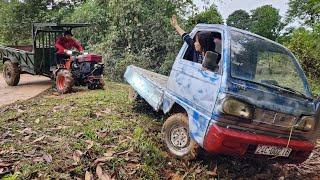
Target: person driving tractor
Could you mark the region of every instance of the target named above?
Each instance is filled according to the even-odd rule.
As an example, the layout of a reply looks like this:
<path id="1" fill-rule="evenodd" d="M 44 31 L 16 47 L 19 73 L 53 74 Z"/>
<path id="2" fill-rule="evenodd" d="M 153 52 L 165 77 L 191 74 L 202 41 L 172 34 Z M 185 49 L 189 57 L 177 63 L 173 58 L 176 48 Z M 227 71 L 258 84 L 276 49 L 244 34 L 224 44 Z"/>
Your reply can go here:
<path id="1" fill-rule="evenodd" d="M 55 43 L 56 53 L 57 64 L 64 64 L 66 59 L 68 59 L 69 58 L 71 53 L 70 50 L 73 50 L 71 49 L 76 48 L 78 51 L 83 52 L 84 49 L 83 48 L 79 41 L 73 38 L 73 34 L 72 34 L 71 30 L 68 30 L 64 32 L 63 36 L 59 37 Z"/>

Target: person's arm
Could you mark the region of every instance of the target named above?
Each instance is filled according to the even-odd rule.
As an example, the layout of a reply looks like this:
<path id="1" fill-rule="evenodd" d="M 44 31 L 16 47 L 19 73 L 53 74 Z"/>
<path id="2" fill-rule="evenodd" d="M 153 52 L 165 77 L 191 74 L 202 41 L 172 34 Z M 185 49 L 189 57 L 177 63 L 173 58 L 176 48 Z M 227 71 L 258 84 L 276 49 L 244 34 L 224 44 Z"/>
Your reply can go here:
<path id="1" fill-rule="evenodd" d="M 180 36 L 182 36 L 187 33 L 179 26 L 179 25 L 177 21 L 176 15 L 173 15 L 171 19 L 171 24 L 176 30 Z"/>
<path id="2" fill-rule="evenodd" d="M 73 40 L 73 44 L 76 49 L 80 52 L 83 52 L 84 50 L 80 42 L 74 39 Z"/>
<path id="3" fill-rule="evenodd" d="M 60 54 L 64 54 L 65 53 L 65 49 L 61 43 L 61 38 L 60 38 L 56 41 L 55 46 L 56 50 L 57 48 L 57 53 Z"/>
<path id="4" fill-rule="evenodd" d="M 195 49 L 194 47 L 194 43 L 193 39 L 189 36 L 189 34 L 184 31 L 179 25 L 177 21 L 177 19 L 175 15 L 173 15 L 171 19 L 171 25 L 175 28 L 178 33 L 182 38 L 189 46 L 190 47 L 194 49 Z"/>

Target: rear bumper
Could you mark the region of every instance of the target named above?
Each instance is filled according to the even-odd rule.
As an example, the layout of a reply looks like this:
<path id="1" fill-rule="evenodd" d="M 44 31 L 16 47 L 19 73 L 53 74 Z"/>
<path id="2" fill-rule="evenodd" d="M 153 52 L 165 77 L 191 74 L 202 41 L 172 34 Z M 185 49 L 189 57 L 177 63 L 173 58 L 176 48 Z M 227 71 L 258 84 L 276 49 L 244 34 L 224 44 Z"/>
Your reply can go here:
<path id="1" fill-rule="evenodd" d="M 238 156 L 253 156 L 268 158 L 272 158 L 272 156 L 254 155 L 255 150 L 258 145 L 269 145 L 274 146 L 287 147 L 288 139 L 256 134 L 231 129 L 218 126 L 219 125 L 211 125 L 205 137 L 204 142 L 204 149 L 209 152 L 214 153 L 224 154 Z M 300 163 L 306 160 L 309 156 L 315 146 L 312 142 L 296 140 L 291 140 L 288 147 L 292 148 L 292 152 L 288 158 L 280 158 L 283 159 L 289 160 L 292 162 Z"/>

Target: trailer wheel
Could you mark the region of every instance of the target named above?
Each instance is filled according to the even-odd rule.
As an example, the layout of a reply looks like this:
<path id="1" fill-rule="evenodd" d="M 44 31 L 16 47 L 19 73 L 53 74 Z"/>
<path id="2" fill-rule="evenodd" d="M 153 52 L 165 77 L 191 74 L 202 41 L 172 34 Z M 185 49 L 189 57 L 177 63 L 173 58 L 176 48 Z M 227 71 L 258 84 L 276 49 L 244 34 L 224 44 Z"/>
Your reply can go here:
<path id="1" fill-rule="evenodd" d="M 10 86 L 14 86 L 18 85 L 18 84 L 20 80 L 20 71 L 17 63 L 13 63 L 12 61 L 8 60 L 9 61 L 5 61 L 4 66 L 3 75 L 7 84 Z"/>
<path id="2" fill-rule="evenodd" d="M 187 115 L 186 115 L 182 113 L 178 113 L 171 116 L 167 119 L 163 125 L 162 130 L 162 132 L 164 140 L 166 147 L 171 154 L 177 158 L 189 161 L 195 159 L 197 156 L 200 148 L 198 144 L 194 140 L 190 138 L 189 133 L 189 126 L 188 119 Z"/>
<path id="3" fill-rule="evenodd" d="M 56 78 L 56 86 L 57 92 L 62 93 L 62 94 L 67 93 L 71 91 L 74 84 L 74 80 L 72 76 L 71 72 L 65 69 L 62 69 L 58 71 Z"/>

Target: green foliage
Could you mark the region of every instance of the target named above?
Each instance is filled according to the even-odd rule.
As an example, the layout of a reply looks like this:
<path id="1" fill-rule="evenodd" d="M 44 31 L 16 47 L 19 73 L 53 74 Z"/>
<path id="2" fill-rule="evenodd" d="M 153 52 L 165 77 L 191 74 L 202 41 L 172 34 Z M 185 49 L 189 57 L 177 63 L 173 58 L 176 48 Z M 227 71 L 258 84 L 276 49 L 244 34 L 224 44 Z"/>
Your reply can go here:
<path id="1" fill-rule="evenodd" d="M 309 27 L 307 28 L 300 28 L 296 29 L 292 27 L 284 34 L 278 40 L 283 43 L 290 48 L 292 52 L 296 55 L 300 62 L 310 82 L 313 94 L 315 95 L 319 94 L 320 90 L 320 86 L 319 82 L 320 78 L 320 55 L 319 51 L 320 29 L 320 2 L 317 0 L 289 0 L 289 8 L 286 19 L 287 23 L 294 22 L 292 21 L 298 20 L 302 21 L 302 25 Z"/>
<path id="2" fill-rule="evenodd" d="M 26 10 L 27 6 L 23 4 L 16 0 L 8 2 L 6 1 L 1 1 L 0 4 L 0 22 L 1 26 L 0 31 L 0 43 L 14 44 L 18 44 L 18 42 L 20 42 L 24 43 L 30 41 L 30 33 L 31 27 L 29 23 L 32 18 L 35 18 L 30 14 L 26 14 Z M 32 10 L 33 14 L 37 13 Z M 28 31 L 24 30 L 28 28 Z"/>
<path id="3" fill-rule="evenodd" d="M 74 6 L 78 5 L 83 1 L 79 0 L 68 1 L 36 0 L 26 0 L 22 1 L 18 0 L 13 0 L 9 1 L 0 1 L 0 44 L 12 44 L 16 45 L 21 44 L 31 44 L 31 24 L 37 22 L 59 22 L 67 13 L 67 12 L 71 11 Z"/>
<path id="4" fill-rule="evenodd" d="M 320 39 L 320 31 L 316 29 L 316 30 L 311 31 L 304 28 L 299 28 L 293 32 L 290 39 L 286 44 L 286 46 L 290 48 L 293 53 L 297 56 L 302 66 L 302 67 L 311 81 L 312 82 L 316 82 L 316 80 L 319 80 L 320 74 L 320 51 L 319 53 L 320 45 L 319 43 Z M 314 87 L 313 87 L 314 91 L 318 89 Z M 319 86 L 319 84 L 315 84 L 315 86 Z"/>
<path id="5" fill-rule="evenodd" d="M 64 17 L 61 21 L 64 23 L 88 23 L 92 25 L 88 28 L 83 28 L 74 30 L 74 34 L 80 42 L 85 45 L 90 46 L 101 42 L 105 36 L 107 30 L 110 25 L 109 24 L 109 20 L 107 14 L 107 9 L 105 4 L 102 4 L 97 1 L 88 1 L 86 2 L 80 6 L 74 8 L 72 12 L 67 16 Z M 63 11 L 64 7 L 63 9 L 60 9 L 60 11 Z"/>
<path id="6" fill-rule="evenodd" d="M 288 12 L 287 19 L 288 22 L 292 22 L 297 18 L 305 22 L 303 23 L 309 26 L 313 26 L 316 23 L 320 21 L 320 4 L 319 0 L 290 0 L 289 3 L 289 8 Z"/>
<path id="7" fill-rule="evenodd" d="M 250 28 L 250 23 L 251 21 L 250 16 L 246 11 L 242 10 L 237 10 L 228 16 L 227 20 L 227 24 L 230 26 L 245 30 L 249 30 Z"/>
<path id="8" fill-rule="evenodd" d="M 171 1 L 155 0 L 151 1 L 147 0 L 136 0 L 122 1 L 112 0 L 105 4 L 105 8 L 107 9 L 107 17 L 109 21 L 109 26 L 105 32 L 105 36 L 101 43 L 95 45 L 93 49 L 97 52 L 104 55 L 106 66 L 106 71 L 109 78 L 117 80 L 122 80 L 123 74 L 127 65 L 133 64 L 158 72 L 167 68 L 161 68 L 164 61 L 168 60 L 167 56 L 172 57 L 172 53 L 176 54 L 178 50 L 179 41 L 176 40 L 175 32 L 170 25 L 170 19 L 172 15 L 176 13 L 176 9 L 180 9 L 179 4 L 172 3 Z"/>
<path id="9" fill-rule="evenodd" d="M 278 36 L 280 30 L 281 24 L 280 19 L 281 21 L 281 16 L 279 15 L 279 11 L 271 6 L 272 5 L 266 5 L 251 11 L 252 14 L 251 17 L 252 22 L 250 30 L 251 31 L 255 33 L 270 39 L 275 40 Z"/>
<path id="10" fill-rule="evenodd" d="M 217 7 L 215 4 L 213 4 L 206 10 L 200 13 L 195 15 L 195 16 L 189 18 L 187 23 L 187 27 L 188 29 L 192 29 L 195 25 L 200 23 L 213 24 L 222 24 L 223 22 L 223 20 L 221 14 L 218 12 Z"/>

